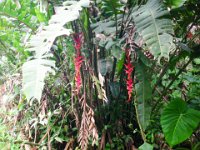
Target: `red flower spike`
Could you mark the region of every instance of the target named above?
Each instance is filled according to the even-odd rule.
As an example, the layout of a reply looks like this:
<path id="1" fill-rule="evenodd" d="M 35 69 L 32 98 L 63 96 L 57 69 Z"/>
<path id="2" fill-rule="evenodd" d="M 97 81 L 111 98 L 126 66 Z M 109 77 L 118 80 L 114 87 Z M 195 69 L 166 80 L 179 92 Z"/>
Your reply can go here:
<path id="1" fill-rule="evenodd" d="M 187 33 L 187 38 L 190 39 L 194 38 L 193 37 L 193 34 L 190 32 Z"/>
<path id="2" fill-rule="evenodd" d="M 73 38 L 74 40 L 75 45 L 74 46 L 78 54 L 79 52 L 80 54 L 80 51 L 82 43 L 82 36 L 83 38 L 82 33 L 78 33 L 76 34 L 75 34 Z"/>
<path id="3" fill-rule="evenodd" d="M 84 59 L 84 58 L 81 54 L 81 53 L 80 49 L 81 51 L 82 41 L 82 33 L 77 33 L 79 34 L 75 34 L 73 40 L 74 38 L 74 47 L 76 51 L 76 55 L 74 60 L 75 62 L 75 80 L 76 90 L 75 90 L 77 93 L 78 94 L 81 88 L 82 84 L 81 74 L 80 71 L 82 63 Z"/>
<path id="4" fill-rule="evenodd" d="M 81 75 L 80 71 L 83 60 L 83 56 L 79 55 L 80 56 L 76 56 L 75 59 L 75 78 L 76 88 L 77 94 L 78 94 L 82 85 Z"/>
<path id="5" fill-rule="evenodd" d="M 125 71 L 127 75 L 126 86 L 127 84 L 128 98 L 128 102 L 132 101 L 131 100 L 132 92 L 133 88 L 133 84 L 132 73 L 134 69 L 134 67 L 131 63 L 131 58 L 130 51 L 128 48 L 126 51 L 126 58 Z"/>

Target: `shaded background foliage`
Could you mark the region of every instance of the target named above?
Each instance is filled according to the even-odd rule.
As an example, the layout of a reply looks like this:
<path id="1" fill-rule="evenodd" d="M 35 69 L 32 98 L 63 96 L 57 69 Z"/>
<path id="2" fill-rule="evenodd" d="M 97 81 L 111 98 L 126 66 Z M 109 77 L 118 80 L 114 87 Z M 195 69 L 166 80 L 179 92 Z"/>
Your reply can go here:
<path id="1" fill-rule="evenodd" d="M 1 107 L 0 134 L 0 149 L 7 149 L 130 149 L 139 149 L 143 150 L 152 149 L 189 149 L 198 150 L 200 145 L 199 121 L 200 116 L 199 81 L 200 54 L 199 23 L 199 0 L 167 0 L 163 1 L 149 0 L 126 1 L 108 0 L 97 0 L 90 3 L 86 0 L 76 1 L 51 1 L 7 0 L 0 2 L 0 65 L 1 82 L 0 103 Z"/>

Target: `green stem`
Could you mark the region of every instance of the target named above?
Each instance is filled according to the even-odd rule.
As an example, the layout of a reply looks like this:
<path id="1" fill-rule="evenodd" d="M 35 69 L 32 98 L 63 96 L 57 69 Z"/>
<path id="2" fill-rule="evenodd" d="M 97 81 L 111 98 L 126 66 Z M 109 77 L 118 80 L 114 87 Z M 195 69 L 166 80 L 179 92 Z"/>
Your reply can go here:
<path id="1" fill-rule="evenodd" d="M 171 86 L 178 77 L 185 69 L 190 63 L 193 59 L 191 56 L 190 58 L 186 64 L 182 67 L 173 79 L 168 85 L 163 92 L 163 95 L 162 93 L 161 98 L 164 96 L 165 96 L 165 95 Z"/>
<path id="2" fill-rule="evenodd" d="M 171 86 L 178 77 L 185 69 L 190 63 L 193 59 L 191 56 L 190 58 L 186 64 L 182 67 L 173 79 L 164 90 L 161 95 L 160 97 L 156 102 L 156 103 L 152 109 L 152 112 L 155 111 L 155 110 L 157 107 L 159 103 L 160 102 L 162 102 L 160 100 L 164 97 Z"/>
<path id="3" fill-rule="evenodd" d="M 169 60 L 169 63 L 166 64 L 163 69 L 159 76 L 157 81 L 154 86 L 152 92 L 153 95 L 158 85 L 162 79 L 162 77 L 166 74 L 169 67 L 171 63 L 170 62 Z M 172 60 L 174 59 L 172 58 L 174 58 L 176 53 L 178 49 L 176 49 L 173 54 L 171 58 L 169 59 Z"/>

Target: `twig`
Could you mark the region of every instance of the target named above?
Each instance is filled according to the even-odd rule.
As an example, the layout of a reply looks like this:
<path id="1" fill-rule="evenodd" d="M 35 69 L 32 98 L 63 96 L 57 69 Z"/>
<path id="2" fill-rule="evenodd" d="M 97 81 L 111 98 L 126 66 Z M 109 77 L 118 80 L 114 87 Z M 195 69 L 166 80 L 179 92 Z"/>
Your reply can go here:
<path id="1" fill-rule="evenodd" d="M 45 139 L 51 129 L 52 128 L 48 127 L 47 131 L 44 136 L 43 136 L 39 142 L 39 144 Z"/>
<path id="2" fill-rule="evenodd" d="M 71 148 L 69 147 L 73 146 L 74 140 L 72 137 L 66 145 L 64 150 L 70 150 Z"/>

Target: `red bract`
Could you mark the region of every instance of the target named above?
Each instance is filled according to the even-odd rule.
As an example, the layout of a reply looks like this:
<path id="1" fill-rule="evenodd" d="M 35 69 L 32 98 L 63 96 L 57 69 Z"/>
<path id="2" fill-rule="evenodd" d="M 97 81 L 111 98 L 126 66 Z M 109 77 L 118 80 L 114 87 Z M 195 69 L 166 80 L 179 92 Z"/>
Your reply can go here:
<path id="1" fill-rule="evenodd" d="M 75 34 L 73 38 L 74 38 L 74 41 L 75 45 L 74 46 L 77 52 L 79 53 L 81 48 L 82 42 L 82 33 L 79 33 Z"/>
<path id="2" fill-rule="evenodd" d="M 133 88 L 133 84 L 132 73 L 134 69 L 134 67 L 131 62 L 131 58 L 130 51 L 129 49 L 127 50 L 126 51 L 126 58 L 125 71 L 127 75 L 126 86 L 127 84 L 128 98 L 128 102 L 132 101 L 131 100 L 132 92 Z"/>
<path id="3" fill-rule="evenodd" d="M 79 34 L 75 34 L 74 39 L 74 44 L 75 42 L 74 46 L 76 51 L 76 55 L 74 60 L 75 62 L 75 80 L 76 90 L 75 90 L 77 93 L 78 94 L 82 85 L 81 73 L 80 72 L 81 66 L 84 58 L 81 54 L 81 53 L 80 49 L 81 51 L 82 39 L 82 35 L 80 32 Z"/>
<path id="4" fill-rule="evenodd" d="M 190 32 L 187 33 L 187 38 L 190 39 L 194 38 L 193 37 L 193 34 Z"/>

